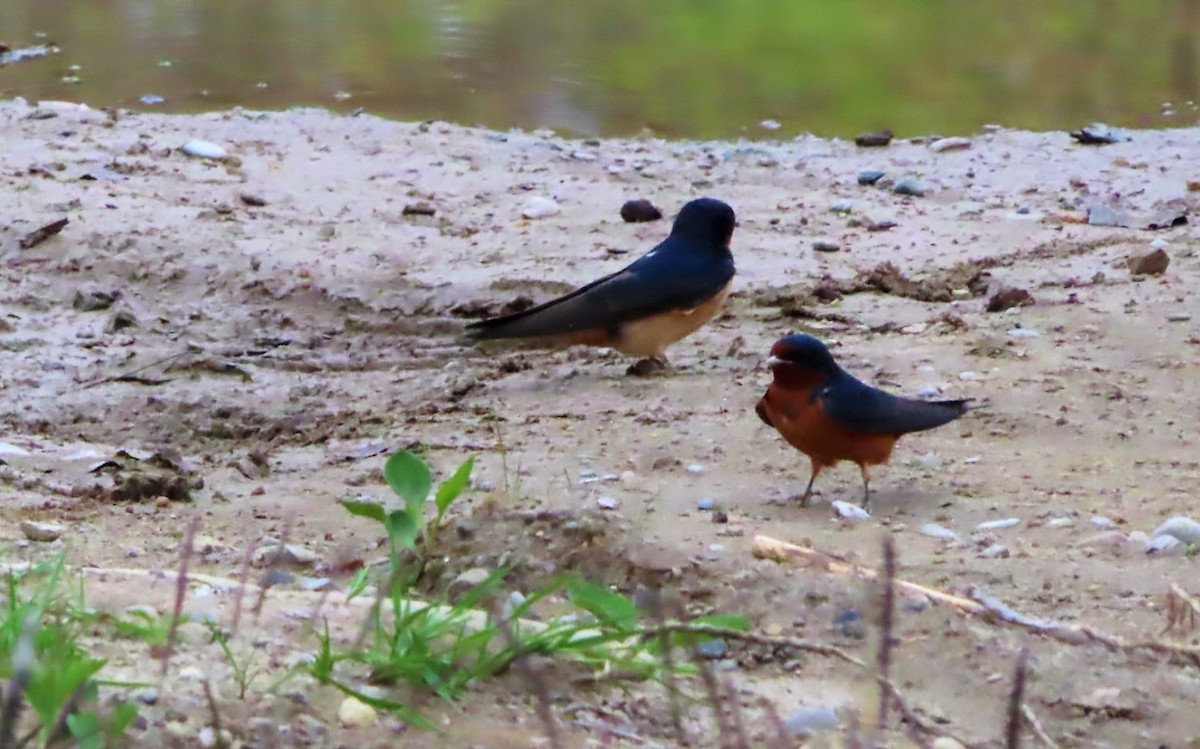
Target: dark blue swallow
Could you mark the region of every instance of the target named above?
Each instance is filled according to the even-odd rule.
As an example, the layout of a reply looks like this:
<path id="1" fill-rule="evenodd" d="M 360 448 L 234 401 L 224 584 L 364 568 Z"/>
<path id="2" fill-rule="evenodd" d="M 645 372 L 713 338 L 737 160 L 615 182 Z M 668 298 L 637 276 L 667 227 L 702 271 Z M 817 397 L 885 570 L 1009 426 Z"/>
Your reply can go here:
<path id="1" fill-rule="evenodd" d="M 703 197 L 686 203 L 677 216 L 669 236 L 652 250 L 623 269 L 555 299 L 520 312 L 476 322 L 468 326 L 468 334 L 475 340 L 508 339 L 539 339 L 552 346 L 588 345 L 611 348 L 627 355 L 645 357 L 660 369 L 667 365 L 665 349 L 700 328 L 717 314 L 729 291 L 735 270 L 730 243 L 736 220 L 732 207 L 718 200 Z M 638 364 L 632 371 L 643 370 Z"/>

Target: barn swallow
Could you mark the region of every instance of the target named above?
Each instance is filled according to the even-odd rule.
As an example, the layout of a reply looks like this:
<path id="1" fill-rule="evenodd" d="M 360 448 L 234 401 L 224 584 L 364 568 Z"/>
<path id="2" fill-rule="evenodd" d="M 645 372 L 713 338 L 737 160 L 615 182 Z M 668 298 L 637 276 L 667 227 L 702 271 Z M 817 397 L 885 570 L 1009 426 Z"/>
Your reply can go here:
<path id="1" fill-rule="evenodd" d="M 554 346 L 586 345 L 605 347 L 645 359 L 629 369 L 631 373 L 667 367 L 665 351 L 671 345 L 700 328 L 715 316 L 728 294 L 735 271 L 730 243 L 736 220 L 732 207 L 716 199 L 702 198 L 686 203 L 675 219 L 670 235 L 653 249 L 623 269 L 599 279 L 565 295 L 524 311 L 471 323 L 467 331 L 474 340 L 509 339 L 536 339 Z"/>
<path id="2" fill-rule="evenodd" d="M 857 463 L 862 473 L 864 493 L 861 505 L 866 509 L 870 500 L 868 466 L 887 463 L 898 439 L 904 434 L 931 429 L 955 420 L 967 411 L 967 400 L 922 401 L 898 397 L 865 384 L 839 367 L 824 344 L 810 335 L 792 334 L 779 339 L 772 347 L 767 363 L 774 380 L 757 404 L 756 413 L 763 422 L 777 430 L 787 442 L 811 459 L 811 476 L 800 502 L 803 507 L 811 495 L 814 481 L 822 470 L 845 460 Z"/>

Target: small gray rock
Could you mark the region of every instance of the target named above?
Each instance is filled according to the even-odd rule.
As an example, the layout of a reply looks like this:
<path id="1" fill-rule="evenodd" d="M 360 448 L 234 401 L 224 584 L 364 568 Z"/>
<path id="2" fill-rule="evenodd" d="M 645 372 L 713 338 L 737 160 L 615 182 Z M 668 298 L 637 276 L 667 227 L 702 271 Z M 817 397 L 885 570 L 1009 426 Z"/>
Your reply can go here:
<path id="1" fill-rule="evenodd" d="M 728 650 L 726 642 L 722 639 L 718 638 L 717 639 L 707 640 L 696 645 L 696 653 L 700 656 L 707 659 L 716 660 L 724 657 Z"/>
<path id="2" fill-rule="evenodd" d="M 837 632 L 845 636 L 855 639 L 863 639 L 866 635 L 866 627 L 860 612 L 852 609 L 848 609 L 840 612 L 834 619 L 834 627 Z"/>
<path id="3" fill-rule="evenodd" d="M 921 526 L 918 532 L 922 535 L 945 541 L 957 541 L 959 537 L 957 533 L 937 523 L 928 523 Z"/>
<path id="4" fill-rule="evenodd" d="M 1020 518 L 1007 518 L 979 523 L 976 527 L 977 530 L 982 531 L 1000 530 L 1010 528 L 1020 524 Z"/>
<path id="5" fill-rule="evenodd" d="M 839 725 L 839 719 L 837 714 L 833 709 L 826 707 L 807 707 L 794 710 L 783 723 L 793 735 L 800 737 L 808 737 L 818 732 L 834 729 Z"/>
<path id="6" fill-rule="evenodd" d="M 1177 556 L 1186 553 L 1187 549 L 1187 545 L 1170 535 L 1162 535 L 1150 539 L 1145 546 L 1146 554 L 1158 556 Z"/>
<path id="7" fill-rule="evenodd" d="M 701 499 L 697 504 L 697 509 L 700 511 L 711 511 L 715 508 L 715 504 L 714 500 L 705 498 L 707 499 Z"/>
<path id="8" fill-rule="evenodd" d="M 814 251 L 826 253 L 832 253 L 840 251 L 841 247 L 838 243 L 830 240 L 818 239 L 813 242 L 813 247 Z"/>
<path id="9" fill-rule="evenodd" d="M 1094 526 L 1100 528 L 1112 528 L 1115 524 L 1111 519 L 1101 516 L 1094 516 L 1090 519 L 1090 523 Z"/>
<path id="10" fill-rule="evenodd" d="M 635 199 L 624 202 L 620 210 L 620 215 L 624 222 L 631 223 L 650 222 L 663 218 L 662 211 L 646 199 Z"/>
<path id="11" fill-rule="evenodd" d="M 884 171 L 874 170 L 863 170 L 857 176 L 857 181 L 859 185 L 868 186 L 873 185 L 880 181 L 885 175 Z"/>
<path id="12" fill-rule="evenodd" d="M 227 151 L 219 145 L 206 141 L 197 139 L 193 139 L 185 143 L 182 149 L 183 153 L 191 157 L 215 160 L 221 160 L 227 158 Z"/>
<path id="13" fill-rule="evenodd" d="M 693 464 L 688 466 L 686 470 L 689 474 L 698 475 L 703 473 L 705 469 L 702 465 L 697 464 Z"/>
<path id="14" fill-rule="evenodd" d="M 853 202 L 849 200 L 839 200 L 830 206 L 830 211 L 841 214 L 850 214 L 853 210 Z"/>
<path id="15" fill-rule="evenodd" d="M 20 529 L 27 539 L 37 542 L 51 542 L 60 538 L 65 531 L 65 527 L 61 525 L 53 523 L 25 520 L 20 523 Z"/>
<path id="16" fill-rule="evenodd" d="M 999 544 L 992 544 L 982 550 L 979 555 L 982 558 L 1008 558 L 1011 554 L 1010 550 L 1006 546 Z"/>
<path id="17" fill-rule="evenodd" d="M 923 197 L 925 194 L 925 189 L 918 181 L 911 179 L 905 179 L 896 183 L 893 188 L 894 193 L 900 195 L 916 197 Z"/>
<path id="18" fill-rule="evenodd" d="M 864 509 L 856 504 L 844 501 L 838 500 L 831 503 L 831 505 L 837 517 L 854 522 L 869 520 L 872 516 Z"/>
<path id="19" fill-rule="evenodd" d="M 532 196 L 527 201 L 521 212 L 522 216 L 527 219 L 537 219 L 544 218 L 556 215 L 560 213 L 561 209 L 558 203 L 551 198 L 542 196 Z"/>
<path id="20" fill-rule="evenodd" d="M 962 137 L 948 137 L 938 139 L 929 144 L 929 149 L 937 153 L 958 150 L 963 150 L 971 148 L 972 143 L 968 138 Z"/>
<path id="21" fill-rule="evenodd" d="M 1097 204 L 1089 207 L 1087 218 L 1087 223 L 1092 226 L 1103 227 L 1127 227 L 1131 226 L 1131 219 L 1127 214 L 1102 204 Z"/>
<path id="22" fill-rule="evenodd" d="M 597 506 L 601 509 L 610 511 L 618 509 L 620 503 L 614 497 L 603 496 L 597 499 Z"/>
<path id="23" fill-rule="evenodd" d="M 1186 516 L 1177 516 L 1169 519 L 1158 526 L 1151 535 L 1151 540 L 1165 536 L 1170 536 L 1187 545 L 1200 545 L 1200 523 Z"/>
<path id="24" fill-rule="evenodd" d="M 458 575 L 450 585 L 451 590 L 456 590 L 460 591 L 475 588 L 487 581 L 492 574 L 487 568 L 475 567 L 464 571 Z"/>
<path id="25" fill-rule="evenodd" d="M 273 565 L 296 567 L 309 567 L 317 561 L 317 554 L 300 546 L 291 544 L 281 545 L 276 543 L 263 546 L 255 552 L 253 561 L 256 566 L 264 566 Z"/>

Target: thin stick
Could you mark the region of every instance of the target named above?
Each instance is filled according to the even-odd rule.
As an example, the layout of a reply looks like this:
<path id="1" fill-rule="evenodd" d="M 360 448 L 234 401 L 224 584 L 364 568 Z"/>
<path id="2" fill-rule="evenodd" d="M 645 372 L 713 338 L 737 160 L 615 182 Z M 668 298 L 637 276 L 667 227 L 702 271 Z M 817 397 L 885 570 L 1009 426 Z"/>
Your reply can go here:
<path id="1" fill-rule="evenodd" d="M 219 711 L 209 679 L 205 679 L 203 683 L 203 689 L 212 720 L 212 726 L 216 739 L 216 746 L 220 749 L 227 749 L 227 743 L 222 736 L 222 723 Z"/>
<path id="2" fill-rule="evenodd" d="M 878 655 L 878 667 L 881 682 L 887 682 L 890 677 L 890 669 L 894 622 L 894 608 L 896 569 L 896 559 L 894 541 L 890 534 L 884 536 L 883 547 L 884 579 L 882 594 L 882 605 L 880 613 L 880 639 Z M 888 696 L 886 689 L 881 688 L 877 728 L 881 731 L 885 729 L 887 721 Z"/>
<path id="3" fill-rule="evenodd" d="M 774 731 L 773 739 L 770 743 L 771 749 L 792 749 L 793 743 L 790 733 L 779 715 L 775 704 L 765 697 L 759 696 L 759 703 L 760 707 Z"/>
<path id="4" fill-rule="evenodd" d="M 733 729 L 736 749 L 751 749 L 743 718 L 743 712 L 740 699 L 732 679 L 727 677 L 724 681 L 726 700 L 729 707 L 730 721 Z"/>
<path id="5" fill-rule="evenodd" d="M 171 621 L 163 654 L 162 663 L 161 678 L 165 679 L 173 652 L 179 624 L 185 600 L 188 583 L 188 570 L 194 549 L 194 539 L 200 524 L 200 518 L 197 514 L 191 518 L 186 529 L 180 553 L 180 565 L 176 580 L 176 589 Z"/>
<path id="6" fill-rule="evenodd" d="M 269 558 L 269 564 L 263 579 L 270 580 L 274 578 L 274 574 L 278 569 L 282 560 L 285 556 L 292 529 L 293 521 L 290 517 L 286 523 L 275 551 Z M 261 614 L 267 592 L 271 585 L 260 585 L 259 595 L 253 608 L 253 613 L 256 620 Z"/>
<path id="7" fill-rule="evenodd" d="M 715 721 L 717 725 L 719 742 L 722 747 L 732 747 L 733 732 L 724 709 L 720 686 L 709 663 L 698 658 L 694 658 L 708 701 L 713 711 Z"/>
<path id="8" fill-rule="evenodd" d="M 1048 749 L 1059 749 L 1059 745 L 1048 735 L 1037 717 L 1028 704 L 1022 704 L 1021 708 L 1023 717 L 1033 733 Z"/>
<path id="9" fill-rule="evenodd" d="M 241 618 L 242 608 L 251 566 L 257 545 L 254 539 L 247 546 L 244 555 L 238 581 L 237 593 L 235 598 L 231 624 L 231 639 L 236 636 Z"/>
<path id="10" fill-rule="evenodd" d="M 152 368 L 195 353 L 192 349 L 189 348 L 184 351 L 172 354 L 149 363 L 124 372 L 118 375 L 104 377 L 90 381 L 84 383 L 70 392 L 77 392 L 108 383 L 117 381 L 121 378 L 128 377 Z"/>
<path id="11" fill-rule="evenodd" d="M 494 623 L 509 647 L 513 650 L 515 655 L 512 661 L 512 667 L 526 682 L 537 699 L 537 712 L 545 730 L 550 749 L 562 749 L 563 745 L 558 726 L 553 714 L 553 702 L 546 682 L 528 662 L 525 650 L 510 626 L 509 618 L 505 616 L 502 605 L 498 605 L 493 616 Z"/>
<path id="12" fill-rule="evenodd" d="M 670 718 L 677 743 L 681 746 L 688 746 L 690 741 L 683 723 L 683 711 L 679 698 L 679 693 L 675 676 L 674 647 L 673 638 L 665 631 L 659 635 L 659 642 L 664 669 L 663 678 L 668 700 Z M 667 623 L 663 609 L 661 590 L 652 591 L 649 609 L 655 624 L 661 626 Z"/>
<path id="13" fill-rule="evenodd" d="M 1012 688 L 1008 704 L 1005 738 L 1006 749 L 1020 749 L 1020 738 L 1023 721 L 1022 710 L 1027 673 L 1028 662 L 1030 654 L 1028 647 L 1024 647 L 1020 652 L 1015 670 Z"/>

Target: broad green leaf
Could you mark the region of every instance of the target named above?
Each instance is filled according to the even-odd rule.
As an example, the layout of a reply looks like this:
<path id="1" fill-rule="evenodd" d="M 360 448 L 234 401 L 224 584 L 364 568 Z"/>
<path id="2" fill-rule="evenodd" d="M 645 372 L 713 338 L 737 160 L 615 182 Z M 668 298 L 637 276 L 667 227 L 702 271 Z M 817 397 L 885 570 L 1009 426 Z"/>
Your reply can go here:
<path id="1" fill-rule="evenodd" d="M 435 503 L 439 518 L 445 513 L 447 509 L 461 494 L 467 486 L 474 466 L 474 455 L 462 463 L 453 475 L 439 486 L 435 496 Z"/>
<path id="2" fill-rule="evenodd" d="M 432 486 L 432 479 L 428 466 L 421 458 L 408 451 L 400 451 L 392 455 L 387 459 L 384 469 L 385 480 L 391 489 L 405 500 L 406 506 L 410 508 L 422 509 Z"/>
<path id="3" fill-rule="evenodd" d="M 383 506 L 377 503 L 358 501 L 342 501 L 342 506 L 352 515 L 374 520 L 382 524 L 385 523 L 386 511 Z"/>
<path id="4" fill-rule="evenodd" d="M 389 540 L 394 548 L 403 548 L 415 550 L 420 530 L 416 522 L 407 510 L 397 510 L 387 514 L 385 524 Z"/>
<path id="5" fill-rule="evenodd" d="M 594 615 L 601 625 L 609 626 L 624 632 L 632 631 L 636 627 L 638 614 L 635 605 L 627 598 L 597 585 L 585 582 L 574 582 L 568 585 L 568 594 L 572 603 Z"/>

